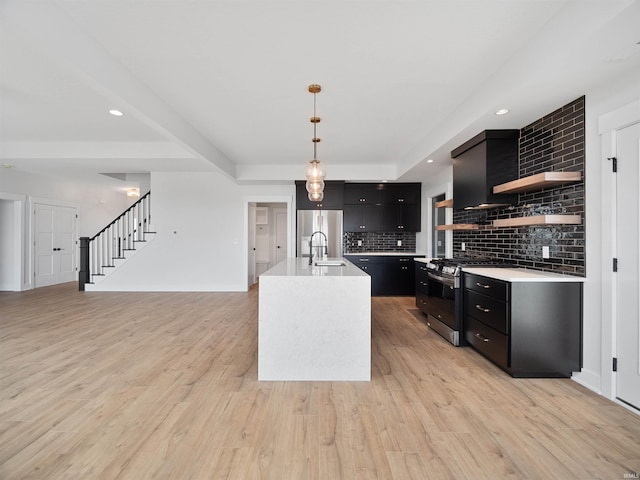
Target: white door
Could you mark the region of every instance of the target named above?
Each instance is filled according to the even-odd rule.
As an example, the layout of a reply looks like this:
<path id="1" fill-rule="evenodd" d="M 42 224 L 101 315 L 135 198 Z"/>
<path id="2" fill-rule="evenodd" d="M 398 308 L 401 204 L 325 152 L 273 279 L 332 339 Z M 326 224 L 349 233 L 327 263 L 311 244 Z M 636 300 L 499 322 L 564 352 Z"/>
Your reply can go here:
<path id="1" fill-rule="evenodd" d="M 640 186 L 640 124 L 636 124 L 617 131 L 616 154 L 617 161 L 616 190 L 617 257 L 618 261 L 616 305 L 617 303 L 616 340 L 617 372 L 616 381 L 616 396 L 621 400 L 640 409 L 640 328 L 639 324 L 640 306 L 639 268 L 640 202 L 639 190 Z"/>
<path id="2" fill-rule="evenodd" d="M 76 209 L 74 208 L 43 204 L 35 204 L 35 287 L 39 287 L 66 282 L 74 281 L 76 270 Z"/>
<path id="3" fill-rule="evenodd" d="M 274 209 L 275 225 L 275 262 L 276 264 L 287 258 L 288 254 L 287 243 L 287 227 L 288 223 L 287 218 L 287 209 L 276 208 L 278 209 Z"/>
<path id="4" fill-rule="evenodd" d="M 250 286 L 256 283 L 256 205 L 250 203 L 248 206 L 248 285 Z"/>

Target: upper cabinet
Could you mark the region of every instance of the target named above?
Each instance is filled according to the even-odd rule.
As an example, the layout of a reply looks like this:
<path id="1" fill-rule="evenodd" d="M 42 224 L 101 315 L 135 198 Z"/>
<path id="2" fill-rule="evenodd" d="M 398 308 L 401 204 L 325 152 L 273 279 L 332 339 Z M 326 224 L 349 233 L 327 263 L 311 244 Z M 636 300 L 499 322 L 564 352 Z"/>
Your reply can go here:
<path id="1" fill-rule="evenodd" d="M 344 187 L 344 203 L 352 205 L 372 204 L 375 205 L 381 203 L 381 192 L 384 184 L 368 184 L 356 183 L 346 183 Z"/>
<path id="2" fill-rule="evenodd" d="M 352 183 L 346 183 L 344 187 L 344 228 L 345 232 L 370 231 L 399 231 L 416 232 L 421 230 L 420 218 L 421 214 L 421 183 L 397 183 L 393 184 L 385 183 L 374 184 Z"/>
<path id="3" fill-rule="evenodd" d="M 517 194 L 507 195 L 493 193 L 493 186 L 518 179 L 518 148 L 519 130 L 486 130 L 452 151 L 453 165 L 453 189 L 454 209 L 480 209 L 513 204 L 517 202 Z"/>
<path id="4" fill-rule="evenodd" d="M 309 200 L 305 181 L 296 181 L 296 210 L 342 210 L 344 205 L 344 189 L 345 185 L 344 181 L 325 181 L 324 198 L 321 202 L 313 202 Z"/>
<path id="5" fill-rule="evenodd" d="M 420 204 L 421 194 L 421 183 L 413 183 L 391 184 L 387 183 L 382 185 L 381 192 L 381 203 L 385 205 L 398 204 Z"/>

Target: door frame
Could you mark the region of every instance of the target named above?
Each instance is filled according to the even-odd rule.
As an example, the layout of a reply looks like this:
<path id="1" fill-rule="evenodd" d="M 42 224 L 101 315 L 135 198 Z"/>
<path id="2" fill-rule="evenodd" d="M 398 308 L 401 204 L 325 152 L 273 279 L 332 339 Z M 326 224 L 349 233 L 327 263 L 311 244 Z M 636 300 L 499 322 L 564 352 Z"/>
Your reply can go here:
<path id="1" fill-rule="evenodd" d="M 27 235 L 28 255 L 29 268 L 25 269 L 28 273 L 29 278 L 27 280 L 30 289 L 36 288 L 34 280 L 36 273 L 35 269 L 36 265 L 35 261 L 36 255 L 35 235 L 36 229 L 35 209 L 37 204 L 42 204 L 60 207 L 71 208 L 75 209 L 77 220 L 75 224 L 75 230 L 74 234 L 76 239 L 75 248 L 76 270 L 75 277 L 75 281 L 78 281 L 79 258 L 79 233 L 78 235 L 80 217 L 79 210 L 79 205 L 75 203 L 47 198 L 29 196 L 27 201 L 28 211 L 28 219 L 29 231 Z"/>
<path id="2" fill-rule="evenodd" d="M 248 291 L 251 285 L 249 285 L 248 272 L 249 267 L 248 263 L 249 245 L 249 204 L 254 203 L 277 203 L 286 204 L 287 214 L 287 256 L 290 258 L 295 239 L 293 239 L 295 221 L 293 217 L 295 213 L 293 209 L 293 196 L 289 195 L 255 195 L 251 196 L 245 196 L 243 200 L 244 226 L 243 259 L 243 275 L 246 280 L 245 291 Z"/>
<path id="3" fill-rule="evenodd" d="M 616 245 L 616 235 L 617 227 L 614 212 L 616 204 L 616 180 L 610 163 L 607 158 L 616 156 L 617 130 L 630 126 L 640 121 L 640 99 L 615 110 L 598 117 L 598 131 L 600 138 L 602 159 L 601 164 L 602 217 L 601 230 L 602 251 L 601 262 L 601 279 L 602 297 L 601 320 L 602 324 L 601 337 L 601 383 L 603 395 L 633 412 L 638 413 L 635 409 L 617 399 L 616 375 L 612 368 L 612 359 L 617 356 L 616 341 L 617 332 L 616 327 L 617 310 L 616 306 L 617 280 L 612 270 L 612 259 L 617 256 Z"/>
<path id="4" fill-rule="evenodd" d="M 11 237 L 14 251 L 18 253 L 14 259 L 14 262 L 11 268 L 12 272 L 12 281 L 10 287 L 13 291 L 21 291 L 29 288 L 28 283 L 29 281 L 26 267 L 25 248 L 26 244 L 25 240 L 25 214 L 26 196 L 0 192 L 0 200 L 12 202 L 13 208 L 12 231 L 7 234 Z"/>

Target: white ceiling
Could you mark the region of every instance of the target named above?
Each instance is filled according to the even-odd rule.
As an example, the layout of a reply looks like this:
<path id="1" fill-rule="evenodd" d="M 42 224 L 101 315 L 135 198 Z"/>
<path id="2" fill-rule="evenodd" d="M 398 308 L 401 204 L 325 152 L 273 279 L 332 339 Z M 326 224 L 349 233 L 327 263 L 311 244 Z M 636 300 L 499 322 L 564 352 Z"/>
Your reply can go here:
<path id="1" fill-rule="evenodd" d="M 329 179 L 426 181 L 450 165 L 449 150 L 486 128 L 520 128 L 611 79 L 640 73 L 640 2 L 628 0 L 523 0 L 237 1 L 139 0 L 47 1 L 3 0 L 0 4 L 0 161 L 21 170 L 68 176 L 104 172 L 197 171 L 220 169 L 241 182 L 302 179 L 305 163 L 312 158 L 312 125 L 313 99 L 306 86 L 318 82 L 324 90 L 317 96 L 319 159 L 324 163 Z M 119 119 L 106 112 L 115 107 L 126 113 Z M 501 118 L 493 113 L 502 106 L 512 111 Z"/>

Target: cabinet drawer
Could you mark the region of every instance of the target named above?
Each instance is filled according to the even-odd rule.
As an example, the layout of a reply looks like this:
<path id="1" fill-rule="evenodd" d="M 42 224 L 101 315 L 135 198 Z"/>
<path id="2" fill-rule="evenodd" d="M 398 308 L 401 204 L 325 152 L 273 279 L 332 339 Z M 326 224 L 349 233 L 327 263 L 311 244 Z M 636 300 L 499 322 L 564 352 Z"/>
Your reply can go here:
<path id="1" fill-rule="evenodd" d="M 385 256 L 375 255 L 370 256 L 364 255 L 359 255 L 347 254 L 349 255 L 344 255 L 346 259 L 358 266 L 370 264 L 374 264 L 385 263 Z"/>
<path id="2" fill-rule="evenodd" d="M 419 274 L 417 275 L 416 276 L 416 280 L 415 285 L 416 291 L 424 292 L 426 295 L 428 292 L 428 284 L 426 275 L 424 276 Z"/>
<path id="3" fill-rule="evenodd" d="M 482 276 L 464 273 L 464 288 L 475 291 L 504 301 L 508 301 L 509 284 L 506 282 Z"/>
<path id="4" fill-rule="evenodd" d="M 416 292 L 416 307 L 423 313 L 427 314 L 428 312 L 428 296 L 426 292 L 417 289 Z"/>
<path id="5" fill-rule="evenodd" d="M 469 316 L 465 315 L 465 337 L 471 346 L 490 360 L 504 368 L 509 368 L 509 337 L 500 333 L 484 324 Z"/>
<path id="6" fill-rule="evenodd" d="M 500 300 L 465 289 L 464 294 L 464 314 L 471 316 L 485 324 L 505 334 L 509 334 L 509 317 L 508 304 Z"/>

